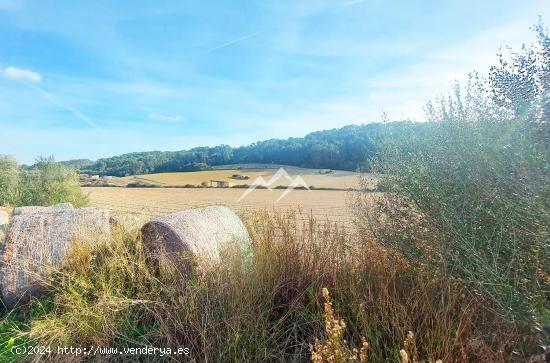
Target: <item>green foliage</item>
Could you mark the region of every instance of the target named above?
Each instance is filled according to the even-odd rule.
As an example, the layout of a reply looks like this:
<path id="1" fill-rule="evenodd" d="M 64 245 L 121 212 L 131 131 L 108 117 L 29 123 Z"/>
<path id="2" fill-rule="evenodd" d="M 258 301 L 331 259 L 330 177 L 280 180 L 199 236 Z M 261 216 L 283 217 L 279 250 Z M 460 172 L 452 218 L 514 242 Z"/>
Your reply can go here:
<path id="1" fill-rule="evenodd" d="M 543 171 L 548 158 L 525 132 L 525 123 L 516 120 L 497 122 L 488 121 L 473 123 L 441 123 L 433 125 L 429 140 L 413 140 L 415 152 L 406 154 L 397 153 L 385 155 L 384 170 L 390 173 L 385 184 L 389 190 L 410 201 L 425 217 L 429 226 L 442 236 L 440 250 L 445 270 L 499 302 L 501 312 L 511 318 L 522 318 L 532 316 L 535 310 L 540 310 L 544 297 L 544 277 L 548 275 L 548 240 L 549 196 Z"/>
<path id="2" fill-rule="evenodd" d="M 87 159 L 72 159 L 74 160 L 64 161 L 60 161 L 59 164 L 61 164 L 67 167 L 74 169 L 84 169 L 89 167 L 93 165 L 94 161 Z"/>
<path id="3" fill-rule="evenodd" d="M 76 171 L 61 164 L 55 162 L 53 158 L 42 158 L 31 168 L 24 170 L 21 169 L 14 160 L 7 157 L 0 157 L 0 184 L 2 187 L 0 190 L 0 205 L 9 205 L 13 206 L 30 205 L 48 206 L 54 204 L 65 202 L 70 202 L 76 207 L 84 206 L 88 203 L 87 196 L 83 194 L 79 184 L 79 178 Z"/>
<path id="4" fill-rule="evenodd" d="M 423 125 L 404 122 L 397 122 L 387 126 L 377 123 L 358 126 L 353 125 L 342 128 L 311 133 L 303 138 L 290 138 L 285 140 L 275 139 L 258 142 L 245 146 L 234 148 L 227 145 L 222 145 L 214 147 L 199 147 L 188 150 L 169 152 L 156 151 L 152 152 L 133 153 L 102 159 L 91 165 L 78 161 L 68 162 L 85 172 L 95 174 L 122 176 L 151 173 L 206 170 L 217 165 L 251 163 L 282 164 L 304 167 L 349 170 L 364 169 L 365 165 L 364 161 L 376 152 L 376 142 L 382 135 L 382 129 L 392 128 L 397 135 L 403 129 L 413 129 L 421 132 Z"/>
<path id="5" fill-rule="evenodd" d="M 19 177 L 20 173 L 18 164 L 14 158 L 8 156 L 0 155 L 0 205 L 12 204 L 17 197 L 17 188 L 19 181 Z"/>
<path id="6" fill-rule="evenodd" d="M 428 117 L 431 121 L 422 137 L 413 137 L 386 142 L 375 164 L 379 171 L 385 175 L 382 182 L 385 189 L 398 198 L 366 213 L 382 212 L 386 219 L 394 221 L 391 232 L 380 231 L 382 225 L 374 226 L 382 242 L 396 250 L 420 267 L 428 261 L 438 264 L 450 278 L 458 279 L 472 290 L 493 301 L 502 316 L 523 326 L 535 327 L 548 305 L 548 279 L 550 275 L 549 234 L 550 223 L 549 155 L 548 140 L 540 136 L 549 134 L 550 126 L 544 112 L 548 107 L 548 92 L 537 88 L 545 77 L 550 66 L 550 58 L 536 55 L 548 54 L 548 36 L 538 26 L 539 44 L 523 51 L 526 57 L 515 55 L 510 62 L 501 57 L 500 67 L 493 68 L 487 82 L 472 75 L 464 93 L 458 85 L 452 94 L 427 105 Z"/>
<path id="7" fill-rule="evenodd" d="M 25 344 L 25 340 L 18 336 L 17 337 L 17 332 L 20 331 L 21 327 L 18 320 L 9 315 L 0 321 L 0 363 L 22 361 L 22 358 L 13 352 L 12 348 L 21 344 Z"/>
<path id="8" fill-rule="evenodd" d="M 24 306 L 18 309 L 9 312 L 0 319 L 0 363 L 17 362 L 21 362 L 28 361 L 32 355 L 21 354 L 17 354 L 17 350 L 12 350 L 14 349 L 27 347 L 36 345 L 34 341 L 27 336 L 21 334 L 21 331 L 29 329 L 30 325 L 33 320 L 42 318 L 52 307 L 51 296 L 47 296 L 35 301 L 29 306 Z"/>
<path id="9" fill-rule="evenodd" d="M 537 45 L 523 46 L 520 52 L 511 53 L 509 58 L 503 54 L 499 55 L 499 65 L 491 67 L 489 77 L 490 95 L 495 104 L 510 109 L 515 115 L 520 117 L 524 114 L 534 110 L 541 112 L 538 116 L 547 119 L 550 115 L 550 104 L 548 103 L 550 95 L 550 38 L 541 20 L 533 29 L 537 35 Z"/>

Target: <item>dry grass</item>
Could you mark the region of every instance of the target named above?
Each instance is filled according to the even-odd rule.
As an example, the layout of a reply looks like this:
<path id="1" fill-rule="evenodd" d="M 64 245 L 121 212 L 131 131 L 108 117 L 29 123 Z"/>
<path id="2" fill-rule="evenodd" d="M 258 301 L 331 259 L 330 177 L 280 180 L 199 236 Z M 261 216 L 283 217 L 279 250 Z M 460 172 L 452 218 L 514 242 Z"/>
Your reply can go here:
<path id="1" fill-rule="evenodd" d="M 321 363 L 325 362 L 332 363 L 356 362 L 365 363 L 368 359 L 368 344 L 365 338 L 362 337 L 361 349 L 353 348 L 349 348 L 346 341 L 343 336 L 345 331 L 346 326 L 345 322 L 337 317 L 334 311 L 332 301 L 328 289 L 323 288 L 324 309 L 325 323 L 325 331 L 326 339 L 322 342 L 316 338 L 315 344 L 310 347 L 311 359 L 313 363 Z"/>
<path id="2" fill-rule="evenodd" d="M 174 267 L 151 264 L 138 238 L 122 231 L 110 244 L 99 247 L 79 247 L 50 278 L 51 301 L 20 335 L 42 344 L 75 345 L 189 347 L 192 358 L 198 361 L 305 361 L 311 358 L 309 346 L 317 339 L 325 340 L 325 320 L 321 290 L 326 286 L 332 293 L 331 305 L 346 323 L 339 333 L 349 346 L 359 347 L 368 342 L 369 361 L 398 361 L 409 331 L 414 331 L 414 341 L 405 344 L 411 361 L 502 361 L 510 352 L 513 331 L 488 312 L 478 297 L 469 295 L 453 283 L 433 275 L 420 274 L 363 235 L 350 234 L 334 225 L 321 223 L 312 218 L 305 224 L 293 214 L 256 213 L 248 222 L 254 245 L 253 256 L 233 252 L 217 267 L 189 276 L 182 276 Z M 480 360 L 479 351 L 486 355 Z"/>

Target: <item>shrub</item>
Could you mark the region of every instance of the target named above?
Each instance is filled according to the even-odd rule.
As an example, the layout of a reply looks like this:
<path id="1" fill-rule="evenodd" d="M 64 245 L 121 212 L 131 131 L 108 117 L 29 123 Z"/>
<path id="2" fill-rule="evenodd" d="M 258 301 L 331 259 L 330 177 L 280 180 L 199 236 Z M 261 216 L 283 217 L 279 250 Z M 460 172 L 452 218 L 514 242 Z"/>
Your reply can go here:
<path id="1" fill-rule="evenodd" d="M 382 176 L 381 184 L 388 195 L 373 202 L 367 201 L 366 194 L 359 197 L 358 216 L 363 225 L 374 232 L 379 241 L 420 269 L 429 269 L 446 274 L 449 279 L 459 281 L 471 291 L 493 301 L 498 312 L 505 318 L 523 328 L 535 329 L 541 327 L 541 318 L 548 309 L 548 277 L 550 273 L 548 242 L 550 214 L 550 191 L 548 184 L 549 156 L 548 140 L 540 137 L 549 134 L 549 122 L 540 111 L 548 108 L 548 88 L 529 91 L 522 96 L 516 91 L 538 87 L 550 68 L 550 57 L 534 57 L 538 50 L 526 50 L 540 63 L 532 63 L 520 55 L 509 63 L 502 61 L 498 73 L 494 67 L 489 80 L 485 81 L 473 75 L 464 90 L 457 85 L 453 94 L 427 105 L 427 115 L 430 120 L 423 136 L 388 140 L 381 146 L 382 152 L 372 163 Z M 550 52 L 550 41 L 542 29 L 538 28 L 541 54 Z"/>
<path id="2" fill-rule="evenodd" d="M 42 158 L 29 170 L 22 173 L 20 185 L 20 194 L 19 205 L 42 205 L 47 206 L 64 202 L 70 202 L 73 206 L 78 207 L 84 206 L 88 203 L 87 196 L 83 194 L 79 184 L 79 177 L 76 171 L 56 162 L 51 158 Z"/>
<path id="3" fill-rule="evenodd" d="M 54 204 L 65 202 L 70 202 L 76 207 L 80 207 L 86 205 L 88 201 L 87 196 L 83 194 L 79 184 L 79 176 L 74 170 L 54 161 L 53 158 L 40 158 L 37 163 L 30 168 L 22 170 L 14 159 L 0 155 L 0 205 L 9 205 L 14 206 L 29 205 L 48 206 Z"/>
<path id="4" fill-rule="evenodd" d="M 460 123 L 442 123 L 433 125 L 429 140 L 413 140 L 415 151 L 407 154 L 389 152 L 382 157 L 380 168 L 387 174 L 384 178 L 384 188 L 401 199 L 388 199 L 378 206 L 386 217 L 396 220 L 389 231 L 382 232 L 383 222 L 376 218 L 378 234 L 390 233 L 381 240 L 387 245 L 392 244 L 412 262 L 437 264 L 451 276 L 459 278 L 473 289 L 492 297 L 498 302 L 500 312 L 510 320 L 531 320 L 535 311 L 542 312 L 545 297 L 543 287 L 549 272 L 547 243 L 548 219 L 548 193 L 544 171 L 546 158 L 526 132 L 524 123 L 516 120 L 498 122 L 482 121 L 474 124 Z"/>

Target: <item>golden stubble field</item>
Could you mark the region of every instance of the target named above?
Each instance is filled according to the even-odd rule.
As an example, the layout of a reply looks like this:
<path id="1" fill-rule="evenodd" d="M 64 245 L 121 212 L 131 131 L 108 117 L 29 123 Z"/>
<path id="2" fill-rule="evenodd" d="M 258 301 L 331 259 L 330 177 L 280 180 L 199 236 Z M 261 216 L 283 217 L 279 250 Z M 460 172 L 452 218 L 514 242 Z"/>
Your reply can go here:
<path id="1" fill-rule="evenodd" d="M 278 190 L 256 189 L 240 202 L 239 199 L 246 189 L 218 188 L 124 188 L 102 187 L 90 187 L 83 190 L 89 194 L 91 206 L 107 208 L 120 213 L 127 213 L 151 217 L 197 207 L 202 207 L 210 205 L 224 205 L 231 208 L 243 216 L 258 210 L 278 211 L 292 209 L 298 211 L 304 221 L 311 215 L 322 221 L 338 222 L 346 226 L 351 226 L 351 216 L 348 204 L 354 194 L 347 191 L 294 190 L 287 194 L 284 198 L 277 202 L 284 190 Z"/>
<path id="2" fill-rule="evenodd" d="M 279 168 L 253 168 L 239 169 L 228 169 L 190 172 L 162 173 L 131 176 L 123 178 L 126 182 L 138 182 L 154 184 L 161 186 L 182 186 L 188 184 L 199 185 L 204 182 L 208 182 L 214 180 L 226 181 L 232 185 L 238 185 L 253 184 L 258 177 L 262 177 L 267 183 L 278 172 Z M 371 179 L 374 184 L 374 178 L 366 174 L 347 171 L 334 170 L 329 174 L 320 174 L 319 169 L 309 169 L 285 166 L 284 169 L 292 179 L 299 176 L 306 182 L 308 186 L 319 188 L 355 189 L 359 187 L 359 183 L 360 177 Z M 272 187 L 289 185 L 290 181 L 284 177 L 273 181 L 270 185 Z M 236 174 L 250 177 L 249 179 L 243 180 L 232 178 Z"/>

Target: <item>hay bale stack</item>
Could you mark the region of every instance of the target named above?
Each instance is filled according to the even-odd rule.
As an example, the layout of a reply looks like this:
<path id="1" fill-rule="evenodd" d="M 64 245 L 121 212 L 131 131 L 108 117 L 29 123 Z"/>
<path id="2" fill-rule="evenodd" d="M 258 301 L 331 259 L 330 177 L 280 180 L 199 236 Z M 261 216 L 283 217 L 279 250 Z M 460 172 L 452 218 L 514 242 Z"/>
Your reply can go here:
<path id="1" fill-rule="evenodd" d="M 142 236 L 144 244 L 159 257 L 167 257 L 173 261 L 183 255 L 204 260 L 219 262 L 223 251 L 228 248 L 237 248 L 242 251 L 246 251 L 251 243 L 247 230 L 239 217 L 229 208 L 222 206 L 211 206 L 204 208 L 192 209 L 158 217 L 145 224 L 142 228 Z"/>
<path id="2" fill-rule="evenodd" d="M 45 213 L 21 214 L 14 217 L 7 231 L 4 245 L 2 247 L 0 258 L 0 281 L 3 303 L 8 308 L 14 307 L 28 295 L 40 292 L 40 280 L 51 266 L 59 263 L 66 254 L 70 247 L 76 243 L 96 243 L 108 242 L 111 235 L 110 212 L 106 210 L 97 208 L 83 208 L 52 211 Z"/>
<path id="3" fill-rule="evenodd" d="M 14 216 L 19 215 L 23 215 L 36 213 L 40 212 L 41 213 L 50 213 L 60 211 L 69 210 L 73 210 L 74 208 L 71 203 L 62 203 L 54 205 L 48 207 L 40 206 L 26 206 L 14 208 L 13 213 Z"/>

